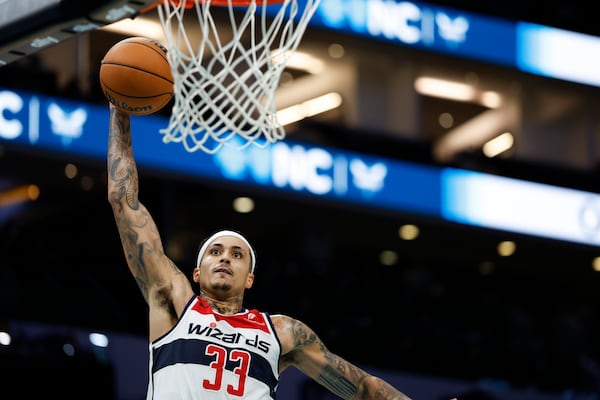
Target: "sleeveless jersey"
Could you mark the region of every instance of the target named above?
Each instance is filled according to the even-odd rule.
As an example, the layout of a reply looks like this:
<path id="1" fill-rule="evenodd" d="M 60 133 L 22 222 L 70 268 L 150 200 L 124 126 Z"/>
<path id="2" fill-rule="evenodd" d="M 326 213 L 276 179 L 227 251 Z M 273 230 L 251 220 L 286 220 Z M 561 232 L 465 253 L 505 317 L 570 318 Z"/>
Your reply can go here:
<path id="1" fill-rule="evenodd" d="M 279 377 L 278 364 L 281 351 L 280 343 L 268 314 L 254 310 L 246 310 L 234 315 L 223 315 L 213 311 L 211 306 L 199 296 L 194 296 L 186 306 L 175 326 L 163 336 L 150 344 L 149 370 L 150 374 L 147 396 L 147 400 L 230 400 L 234 399 L 255 400 L 263 400 L 274 399 Z"/>

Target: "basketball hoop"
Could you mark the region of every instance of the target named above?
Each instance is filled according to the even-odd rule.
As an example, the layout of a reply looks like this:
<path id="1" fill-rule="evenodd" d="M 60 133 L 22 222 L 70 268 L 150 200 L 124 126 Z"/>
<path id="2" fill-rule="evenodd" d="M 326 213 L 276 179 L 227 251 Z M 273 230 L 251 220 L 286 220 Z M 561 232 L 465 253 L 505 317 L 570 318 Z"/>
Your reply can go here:
<path id="1" fill-rule="evenodd" d="M 225 143 L 241 149 L 251 144 L 264 147 L 285 137 L 285 131 L 277 120 L 274 96 L 282 73 L 292 54 L 297 48 L 309 22 L 321 0 L 161 0 L 157 6 L 159 18 L 164 31 L 170 64 L 174 80 L 174 103 L 168 127 L 161 130 L 164 143 L 174 142 L 182 143 L 187 152 L 203 151 L 210 154 L 216 153 Z"/>

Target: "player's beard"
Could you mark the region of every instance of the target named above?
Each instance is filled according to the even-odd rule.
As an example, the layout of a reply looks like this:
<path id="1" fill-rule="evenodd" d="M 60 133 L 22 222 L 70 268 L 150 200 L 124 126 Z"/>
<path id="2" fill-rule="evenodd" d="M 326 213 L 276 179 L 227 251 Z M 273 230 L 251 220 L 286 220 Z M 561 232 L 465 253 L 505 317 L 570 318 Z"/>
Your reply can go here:
<path id="1" fill-rule="evenodd" d="M 212 285 L 212 289 L 215 291 L 223 292 L 227 292 L 231 290 L 232 286 L 231 284 L 224 282 L 219 282 L 217 283 L 213 283 Z"/>

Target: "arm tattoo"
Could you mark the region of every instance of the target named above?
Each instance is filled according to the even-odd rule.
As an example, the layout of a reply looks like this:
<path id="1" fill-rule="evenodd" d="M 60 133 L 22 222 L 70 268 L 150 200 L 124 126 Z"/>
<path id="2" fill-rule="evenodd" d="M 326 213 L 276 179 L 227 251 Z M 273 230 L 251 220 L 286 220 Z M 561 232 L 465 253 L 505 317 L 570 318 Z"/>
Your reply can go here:
<path id="1" fill-rule="evenodd" d="M 326 358 L 330 361 L 319 375 L 319 382 L 335 394 L 345 399 L 395 400 L 411 400 L 404 393 L 400 392 L 388 383 L 363 371 L 352 364 L 330 353 L 328 353 Z"/>
<path id="2" fill-rule="evenodd" d="M 319 382 L 323 385 L 328 389 L 337 395 L 343 398 L 349 398 L 353 396 L 357 393 L 357 386 L 355 385 L 344 376 L 341 373 L 341 371 L 336 370 L 329 365 L 327 365 L 321 372 L 319 376 Z"/>
<path id="3" fill-rule="evenodd" d="M 127 262 L 137 284 L 146 300 L 148 300 L 148 277 L 144 257 L 145 252 L 153 251 L 153 244 L 143 243 L 138 243 L 141 231 L 148 229 L 153 229 L 152 219 L 146 209 L 139 203 L 138 196 L 139 191 L 137 167 L 133 158 L 129 119 L 113 114 L 115 110 L 111 110 L 111 126 L 109 132 L 108 158 L 107 162 L 109 186 L 109 200 L 113 209 L 123 248 Z"/>
<path id="4" fill-rule="evenodd" d="M 348 379 L 349 375 L 356 382 L 361 378 L 359 370 L 353 367 L 347 362 L 331 353 L 313 331 L 303 324 L 298 321 L 292 320 L 292 329 L 296 343 L 296 347 L 317 344 L 327 360 L 327 364 L 319 374 L 318 378 L 318 382 L 335 394 L 342 398 L 350 398 L 357 393 L 357 387 L 352 380 Z"/>
<path id="5" fill-rule="evenodd" d="M 112 163 L 109 169 L 109 179 L 115 182 L 118 189 L 118 195 L 116 200 L 124 199 L 129 208 L 135 210 L 139 210 L 138 191 L 138 177 L 134 166 L 127 162 L 127 160 L 121 157 L 115 157 L 112 161 Z"/>
<path id="6" fill-rule="evenodd" d="M 395 400 L 411 400 L 407 396 L 397 390 L 388 383 L 372 375 L 328 350 L 324 344 L 309 327 L 297 320 L 289 319 L 290 327 L 294 341 L 294 349 L 300 349 L 309 345 L 315 352 L 320 353 L 324 358 L 324 365 L 318 371 L 315 377 L 316 381 L 334 394 L 344 399 Z M 285 363 L 302 365 L 302 352 L 291 351 L 283 357 Z"/>
<path id="7" fill-rule="evenodd" d="M 125 120 L 121 118 L 115 118 L 112 122 L 111 131 L 109 137 L 108 172 L 110 180 L 114 183 L 117 188 L 118 193 L 117 200 L 119 201 L 124 198 L 129 207 L 135 210 L 139 209 L 138 194 L 139 183 L 138 180 L 137 168 L 133 158 L 131 136 L 129 133 L 130 129 L 129 120 Z"/>

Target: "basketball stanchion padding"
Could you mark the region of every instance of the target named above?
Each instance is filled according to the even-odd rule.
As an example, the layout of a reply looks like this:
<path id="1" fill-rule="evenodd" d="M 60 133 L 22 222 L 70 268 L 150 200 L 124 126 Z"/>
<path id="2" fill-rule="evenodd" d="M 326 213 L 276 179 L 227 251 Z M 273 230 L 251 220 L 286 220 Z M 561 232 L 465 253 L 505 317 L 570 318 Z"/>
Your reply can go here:
<path id="1" fill-rule="evenodd" d="M 285 137 L 284 127 L 277 121 L 275 94 L 281 75 L 293 53 L 297 48 L 312 16 L 321 0 L 164 0 L 155 3 L 165 36 L 169 59 L 174 80 L 174 102 L 168 126 L 160 131 L 163 136 L 163 143 L 181 143 L 188 152 L 200 150 L 210 154 L 217 152 L 225 143 L 240 149 L 252 144 L 264 147 Z"/>
<path id="2" fill-rule="evenodd" d="M 147 115 L 157 112 L 170 102 L 174 93 L 173 78 L 167 56 L 167 49 L 157 41 L 143 37 L 130 37 L 116 43 L 109 49 L 102 60 L 99 75 L 102 90 L 108 100 L 120 109 L 134 115 Z"/>

